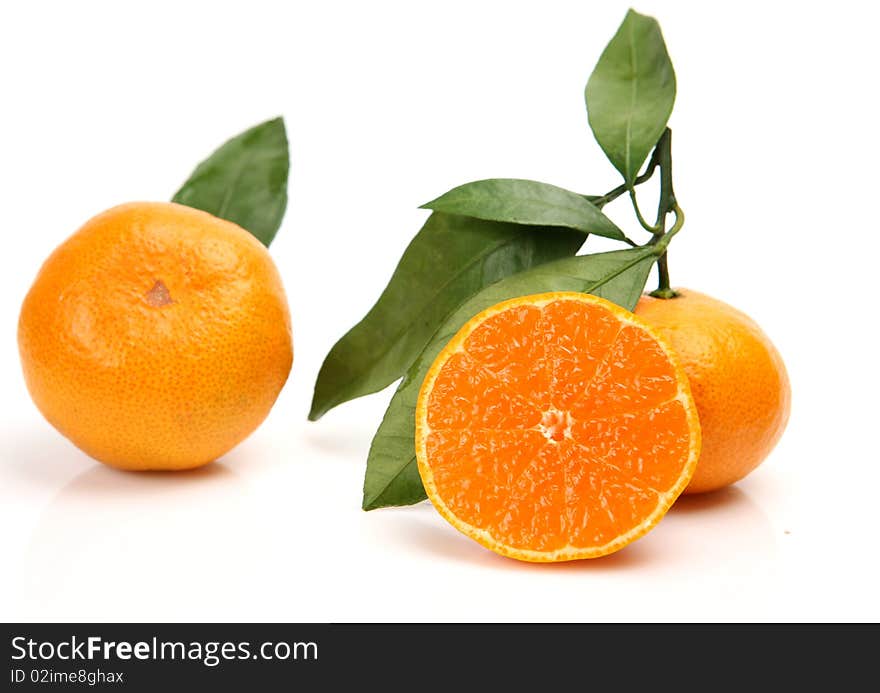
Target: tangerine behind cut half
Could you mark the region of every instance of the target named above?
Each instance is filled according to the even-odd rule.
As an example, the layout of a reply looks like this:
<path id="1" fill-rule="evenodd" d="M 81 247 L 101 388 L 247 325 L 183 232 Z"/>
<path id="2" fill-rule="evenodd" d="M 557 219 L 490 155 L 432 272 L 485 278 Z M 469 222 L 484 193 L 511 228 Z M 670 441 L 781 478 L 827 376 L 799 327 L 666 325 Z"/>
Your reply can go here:
<path id="1" fill-rule="evenodd" d="M 699 493 L 717 490 L 744 478 L 764 461 L 780 439 L 788 421 L 791 405 L 791 386 L 782 357 L 770 339 L 750 317 L 722 301 L 689 289 L 678 289 L 676 298 L 661 299 L 646 295 L 641 297 L 635 309 L 636 315 L 660 332 L 673 346 L 688 376 L 701 423 L 702 443 L 699 463 L 685 493 Z"/>
<path id="2" fill-rule="evenodd" d="M 463 326 L 435 360 L 421 388 L 416 411 L 416 452 L 420 474 L 430 500 L 445 519 L 466 535 L 499 554 L 526 561 L 551 562 L 598 557 L 618 550 L 653 529 L 691 479 L 700 452 L 700 428 L 687 377 L 670 346 L 651 328 L 629 312 L 599 297 L 571 292 L 555 292 L 510 299 L 480 313 Z"/>

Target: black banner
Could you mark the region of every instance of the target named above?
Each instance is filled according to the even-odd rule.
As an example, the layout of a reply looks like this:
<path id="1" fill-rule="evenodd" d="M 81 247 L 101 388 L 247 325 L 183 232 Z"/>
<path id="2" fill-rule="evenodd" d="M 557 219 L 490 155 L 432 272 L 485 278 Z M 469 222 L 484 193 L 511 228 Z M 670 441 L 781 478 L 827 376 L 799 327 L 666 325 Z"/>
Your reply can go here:
<path id="1" fill-rule="evenodd" d="M 63 690 L 67 688 L 109 688 L 139 691 L 207 690 L 208 686 L 221 686 L 223 690 L 273 690 L 292 685 L 359 687 L 368 690 L 411 690 L 429 682 L 458 691 L 472 690 L 474 686 L 513 684 L 517 690 L 529 685 L 614 683 L 626 690 L 637 683 L 654 684 L 676 682 L 677 687 L 691 688 L 685 684 L 765 686 L 770 676 L 785 683 L 834 681 L 836 691 L 846 682 L 866 684 L 876 677 L 859 678 L 876 654 L 877 627 L 816 626 L 515 625 L 175 624 L 3 624 L 7 669 L 2 690 Z"/>

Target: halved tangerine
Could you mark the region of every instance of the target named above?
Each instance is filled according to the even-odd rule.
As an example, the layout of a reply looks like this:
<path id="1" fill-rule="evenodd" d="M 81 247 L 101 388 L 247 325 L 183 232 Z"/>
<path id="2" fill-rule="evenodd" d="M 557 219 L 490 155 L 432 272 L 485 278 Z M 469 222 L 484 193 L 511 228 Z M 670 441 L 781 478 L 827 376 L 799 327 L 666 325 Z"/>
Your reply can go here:
<path id="1" fill-rule="evenodd" d="M 639 318 L 603 298 L 572 292 L 553 292 L 507 300 L 482 312 L 466 323 L 436 358 L 422 385 L 416 411 L 416 451 L 421 478 L 434 507 L 457 529 L 496 553 L 526 561 L 551 562 L 598 557 L 618 550 L 653 529 L 691 479 L 700 452 L 700 428 L 687 377 L 668 343 Z"/>

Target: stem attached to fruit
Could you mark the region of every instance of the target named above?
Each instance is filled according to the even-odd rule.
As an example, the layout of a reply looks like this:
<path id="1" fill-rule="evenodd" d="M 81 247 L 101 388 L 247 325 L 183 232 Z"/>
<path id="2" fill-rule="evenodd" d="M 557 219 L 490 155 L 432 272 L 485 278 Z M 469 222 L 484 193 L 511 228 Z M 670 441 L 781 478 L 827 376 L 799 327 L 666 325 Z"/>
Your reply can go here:
<path id="1" fill-rule="evenodd" d="M 667 252 L 659 258 L 657 263 L 659 280 L 658 283 L 658 288 L 651 292 L 650 295 L 656 298 L 670 299 L 677 297 L 677 292 L 670 287 L 670 282 L 668 268 Z"/>
<path id="2" fill-rule="evenodd" d="M 632 185 L 622 184 L 600 197 L 584 196 L 600 209 L 625 193 L 629 193 L 632 205 L 641 226 L 653 235 L 647 245 L 655 246 L 658 254 L 658 288 L 650 294 L 661 299 L 675 298 L 678 294 L 671 288 L 666 249 L 670 240 L 681 228 L 684 222 L 684 213 L 678 205 L 675 197 L 672 180 L 671 129 L 666 128 L 657 143 L 644 172 L 635 179 Z M 660 171 L 660 192 L 656 222 L 652 225 L 645 220 L 638 205 L 635 188 L 650 179 L 658 167 Z M 667 233 L 666 229 L 666 217 L 671 213 L 675 213 L 675 222 Z M 634 247 L 641 247 L 627 237 L 623 237 L 626 243 Z"/>
<path id="3" fill-rule="evenodd" d="M 675 198 L 672 179 L 671 130 L 666 128 L 655 149 L 659 163 L 660 173 L 660 192 L 655 235 L 655 239 L 665 236 L 664 249 L 671 237 L 679 231 L 684 222 L 684 215 Z M 671 287 L 668 266 L 667 252 L 664 251 L 657 261 L 658 273 L 658 288 L 649 295 L 659 298 L 667 299 L 676 297 L 677 293 Z M 676 216 L 675 222 L 668 235 L 665 230 L 667 214 L 674 212 Z"/>

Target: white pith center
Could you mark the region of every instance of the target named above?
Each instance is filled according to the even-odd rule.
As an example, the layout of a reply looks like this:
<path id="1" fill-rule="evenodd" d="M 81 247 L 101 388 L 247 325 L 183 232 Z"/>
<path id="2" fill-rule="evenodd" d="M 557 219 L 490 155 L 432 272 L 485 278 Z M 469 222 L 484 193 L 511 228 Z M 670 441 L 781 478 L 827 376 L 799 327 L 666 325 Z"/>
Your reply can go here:
<path id="1" fill-rule="evenodd" d="M 538 425 L 538 428 L 547 439 L 552 442 L 558 442 L 566 438 L 571 438 L 571 418 L 568 412 L 550 408 L 543 413 L 541 421 Z"/>

